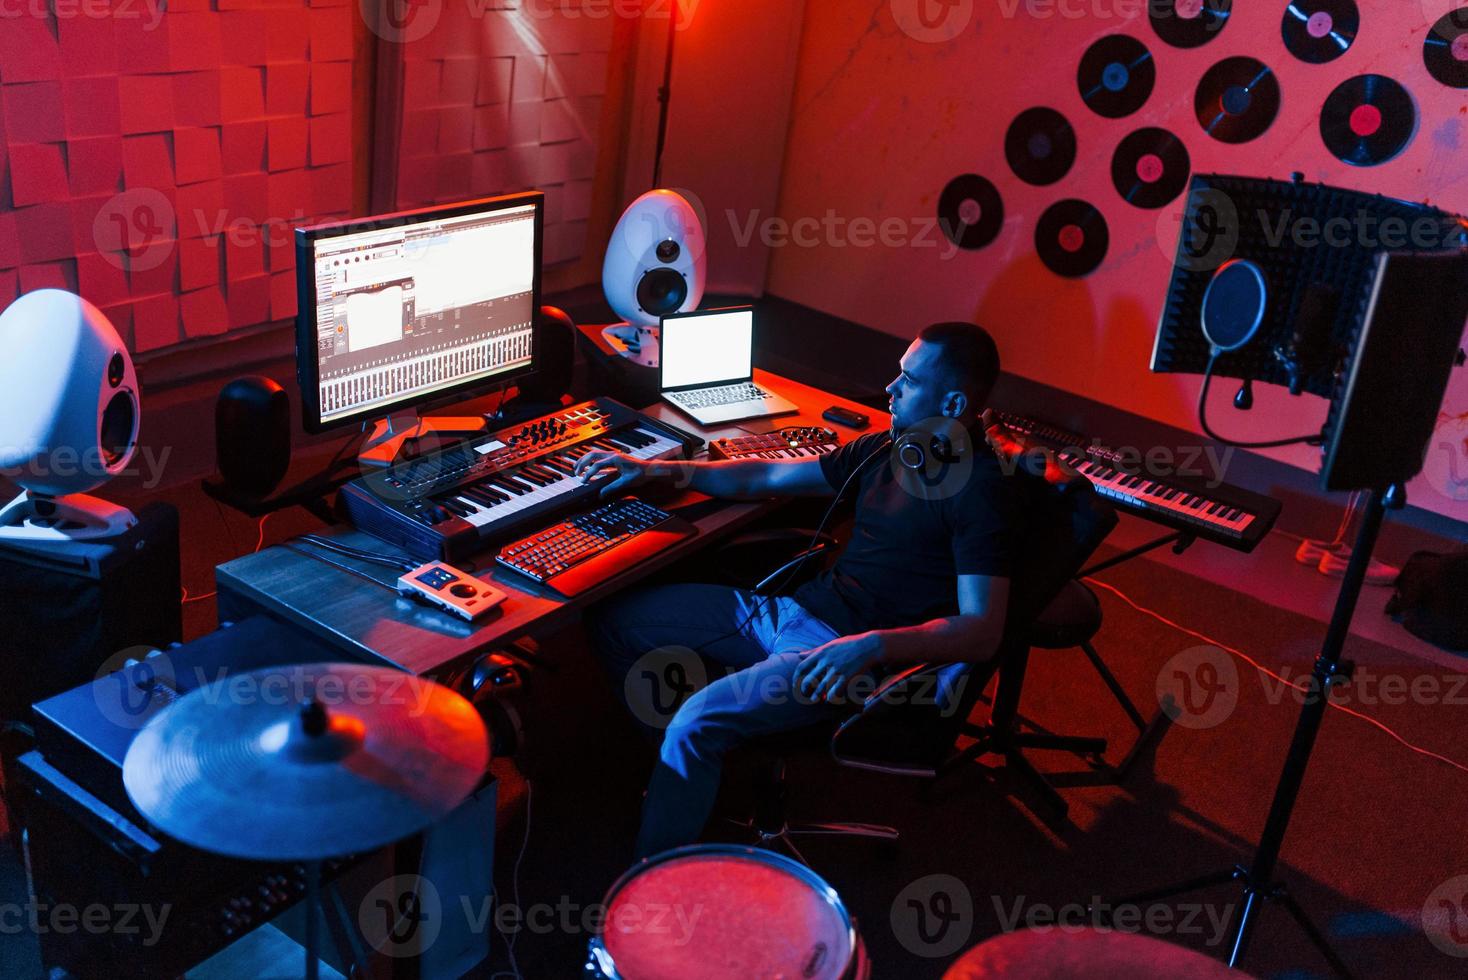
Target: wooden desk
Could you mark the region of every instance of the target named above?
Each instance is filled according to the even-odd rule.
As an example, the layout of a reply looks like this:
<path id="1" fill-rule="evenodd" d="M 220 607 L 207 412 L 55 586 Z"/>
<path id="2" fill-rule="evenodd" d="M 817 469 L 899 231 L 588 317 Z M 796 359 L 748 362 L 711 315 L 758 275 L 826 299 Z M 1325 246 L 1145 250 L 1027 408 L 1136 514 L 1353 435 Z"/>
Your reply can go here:
<path id="1" fill-rule="evenodd" d="M 508 593 L 509 598 L 487 618 L 471 624 L 434 609 L 416 604 L 341 570 L 279 546 L 224 563 L 216 568 L 219 617 L 223 622 L 262 612 L 287 622 L 342 650 L 344 658 L 400 668 L 421 675 L 440 676 L 468 662 L 472 656 L 503 646 L 520 637 L 547 633 L 575 620 L 587 604 L 625 588 L 672 563 L 695 554 L 728 537 L 778 506 L 778 501 L 718 502 L 688 491 L 664 496 L 651 487 L 638 491 L 665 508 L 680 510 L 699 527 L 699 534 L 569 601 L 493 563 L 493 550 L 474 557 L 480 575 Z M 710 439 L 769 430 L 788 425 L 824 425 L 819 414 L 834 403 L 871 415 L 873 428 L 888 425 L 887 415 L 767 372 L 755 371 L 755 380 L 803 407 L 799 414 L 704 429 L 665 402 L 645 409 L 645 414 Z M 386 554 L 404 554 L 392 546 L 346 525 L 321 532 L 344 545 Z M 333 554 L 329 556 L 389 585 L 397 578 L 390 569 Z M 845 442 L 858 434 L 833 425 Z"/>

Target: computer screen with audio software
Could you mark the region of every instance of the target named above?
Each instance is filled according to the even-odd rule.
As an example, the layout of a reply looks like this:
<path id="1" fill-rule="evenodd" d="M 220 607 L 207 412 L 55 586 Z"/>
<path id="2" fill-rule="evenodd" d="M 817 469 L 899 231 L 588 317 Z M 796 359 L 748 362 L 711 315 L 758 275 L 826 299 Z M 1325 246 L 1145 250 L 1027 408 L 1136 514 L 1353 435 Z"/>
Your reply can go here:
<path id="1" fill-rule="evenodd" d="M 297 230 L 297 259 L 299 294 L 297 354 L 307 429 L 317 430 L 387 415 L 393 410 L 415 407 L 491 382 L 507 381 L 534 368 L 533 323 L 538 309 L 543 197 L 534 193 Z"/>

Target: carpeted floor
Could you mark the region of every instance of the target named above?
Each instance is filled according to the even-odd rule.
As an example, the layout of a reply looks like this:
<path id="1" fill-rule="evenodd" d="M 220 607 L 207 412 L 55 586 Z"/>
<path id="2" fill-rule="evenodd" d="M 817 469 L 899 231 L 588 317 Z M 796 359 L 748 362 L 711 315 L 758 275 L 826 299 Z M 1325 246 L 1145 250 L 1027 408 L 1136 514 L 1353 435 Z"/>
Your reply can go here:
<path id="1" fill-rule="evenodd" d="M 854 912 L 879 977 L 938 977 L 959 951 L 1018 922 L 1042 922 L 1047 914 L 1080 915 L 1077 903 L 1113 897 L 1245 862 L 1260 831 L 1300 706 L 1292 691 L 1234 656 L 1196 651 L 1205 642 L 1138 610 L 1117 594 L 1098 586 L 1106 621 L 1096 646 L 1145 711 L 1156 704 L 1156 686 L 1214 656 L 1237 666 L 1233 708 L 1209 728 L 1174 725 L 1125 787 L 1068 787 L 1072 824 L 1049 826 L 1009 794 L 1008 780 L 977 767 L 932 800 L 919 799 L 916 784 L 898 778 L 837 769 L 822 753 L 792 760 L 795 817 L 890 822 L 905 835 L 896 853 L 847 839 L 809 843 L 805 854 Z M 1468 848 L 1460 828 L 1468 773 L 1410 750 L 1372 722 L 1382 723 L 1416 745 L 1468 763 L 1468 687 L 1458 687 L 1464 672 L 1427 664 L 1387 646 L 1353 640 L 1348 649 L 1362 680 L 1345 698 L 1370 719 L 1329 711 L 1284 851 L 1282 876 L 1360 977 L 1462 977 L 1464 960 L 1449 956 L 1423 934 L 1424 908 L 1448 949 L 1461 926 L 1433 892 L 1468 870 Z M 587 908 L 626 867 L 650 752 L 614 704 L 579 632 L 573 629 L 543 644 L 561 670 L 535 677 L 527 749 L 516 762 L 531 782 L 528 840 L 523 812 L 497 844 L 499 888 L 521 906 Z M 1100 577 L 1135 603 L 1241 652 L 1287 680 L 1306 675 L 1322 632 L 1316 622 L 1142 559 Z M 1118 758 L 1133 731 L 1078 651 L 1036 654 L 1022 712 L 1043 728 L 1111 737 Z M 180 507 L 183 524 L 186 633 L 194 637 L 214 627 L 212 567 L 255 546 L 260 527 L 185 487 L 161 495 Z M 1325 967 L 1281 909 L 1267 908 L 1244 965 L 1261 978 L 1324 976 Z M 577 976 L 589 937 L 581 928 L 520 931 L 513 954 L 524 978 Z M 1228 886 L 1189 898 L 1170 920 L 1158 910 L 1148 920 L 1161 937 L 1215 953 L 1220 949 L 1217 921 L 1238 903 L 1239 893 Z M 0 973 L 23 978 L 34 954 L 24 935 L 2 935 Z M 316 522 L 297 510 L 272 517 L 263 527 L 265 544 L 299 533 Z M 945 930 L 926 943 L 913 924 L 917 905 L 954 911 Z M 7 848 L 0 860 L 4 901 L 24 901 L 19 870 Z M 1073 759 L 1035 754 L 1041 768 L 1065 768 Z M 740 780 L 731 779 L 728 805 L 741 803 Z M 493 964 L 510 967 L 502 943 Z M 1193 561 L 1209 560 L 1201 545 Z"/>

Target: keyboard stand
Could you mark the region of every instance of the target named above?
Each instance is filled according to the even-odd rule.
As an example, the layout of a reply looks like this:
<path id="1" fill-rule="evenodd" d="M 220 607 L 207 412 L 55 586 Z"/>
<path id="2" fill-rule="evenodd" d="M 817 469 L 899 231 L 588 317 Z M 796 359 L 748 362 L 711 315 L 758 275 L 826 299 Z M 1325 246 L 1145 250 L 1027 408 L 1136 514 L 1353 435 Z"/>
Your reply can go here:
<path id="1" fill-rule="evenodd" d="M 1197 539 L 1193 532 L 1183 531 L 1175 531 L 1106 559 L 1082 570 L 1077 574 L 1076 578 L 1083 579 L 1167 545 L 1172 545 L 1173 554 L 1182 555 Z"/>

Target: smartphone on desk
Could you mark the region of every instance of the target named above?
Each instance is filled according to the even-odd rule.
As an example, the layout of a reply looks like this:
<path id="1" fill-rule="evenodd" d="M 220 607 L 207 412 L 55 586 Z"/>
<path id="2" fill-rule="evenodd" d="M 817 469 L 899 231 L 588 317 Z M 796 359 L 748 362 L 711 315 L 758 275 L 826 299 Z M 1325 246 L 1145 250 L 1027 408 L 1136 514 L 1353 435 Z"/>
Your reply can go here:
<path id="1" fill-rule="evenodd" d="M 822 418 L 833 423 L 856 429 L 865 429 L 871 422 L 867 415 L 839 406 L 831 406 L 822 413 Z"/>

